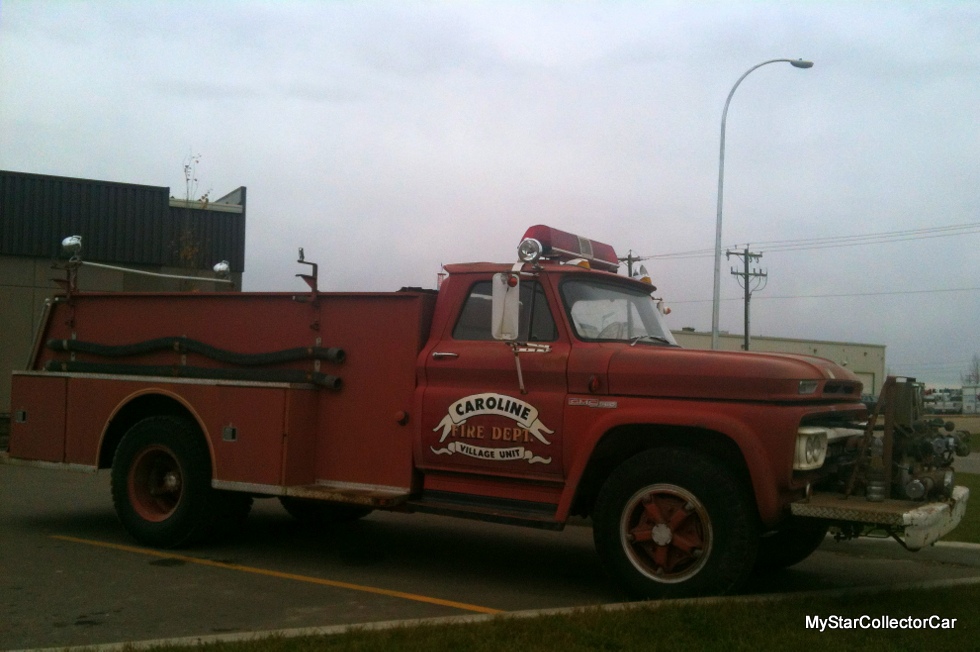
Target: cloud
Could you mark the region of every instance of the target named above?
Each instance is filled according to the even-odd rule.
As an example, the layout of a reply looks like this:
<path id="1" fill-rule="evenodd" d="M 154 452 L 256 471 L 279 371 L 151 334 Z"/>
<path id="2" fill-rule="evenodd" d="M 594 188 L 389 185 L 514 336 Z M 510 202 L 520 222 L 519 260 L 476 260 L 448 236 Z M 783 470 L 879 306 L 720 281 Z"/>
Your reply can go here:
<path id="1" fill-rule="evenodd" d="M 980 221 L 980 134 L 974 124 L 980 97 L 980 8 L 971 3 L 680 3 L 498 3 L 486 4 L 266 2 L 97 2 L 41 3 L 4 1 L 0 26 L 0 168 L 183 188 L 182 162 L 188 152 L 201 153 L 200 187 L 222 194 L 242 184 L 249 187 L 246 288 L 281 289 L 294 282 L 296 246 L 304 246 L 332 289 L 391 289 L 406 285 L 432 286 L 441 262 L 512 258 L 519 237 L 529 224 L 550 223 L 644 255 L 713 247 L 721 112 L 726 95 L 744 70 L 768 58 L 807 57 L 816 62 L 809 71 L 776 64 L 752 73 L 740 86 L 730 108 L 727 136 L 723 243 L 727 245 Z M 887 343 L 890 364 L 970 358 L 978 347 L 970 326 L 980 307 L 975 293 L 811 299 L 764 299 L 766 294 L 792 296 L 959 286 L 975 259 L 976 236 L 858 248 L 765 254 L 771 282 L 753 304 L 753 333 Z M 675 304 L 672 326 L 710 327 L 710 301 L 711 289 L 712 259 L 648 262 L 662 293 Z M 740 288 L 727 275 L 723 282 L 723 329 L 741 331 Z"/>

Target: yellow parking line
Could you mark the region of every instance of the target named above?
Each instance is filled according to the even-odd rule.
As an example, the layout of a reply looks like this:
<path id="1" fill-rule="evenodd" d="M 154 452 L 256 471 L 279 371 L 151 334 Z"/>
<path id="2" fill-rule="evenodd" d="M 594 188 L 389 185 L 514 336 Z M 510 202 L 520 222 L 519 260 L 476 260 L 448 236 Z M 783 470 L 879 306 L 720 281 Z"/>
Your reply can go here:
<path id="1" fill-rule="evenodd" d="M 149 549 L 60 535 L 52 535 L 50 538 L 71 542 L 107 548 L 162 558 L 175 559 L 189 563 L 296 581 L 381 595 L 487 614 L 504 613 L 497 609 L 392 590 L 354 584 L 350 583 L 264 569 L 176 554 Z"/>

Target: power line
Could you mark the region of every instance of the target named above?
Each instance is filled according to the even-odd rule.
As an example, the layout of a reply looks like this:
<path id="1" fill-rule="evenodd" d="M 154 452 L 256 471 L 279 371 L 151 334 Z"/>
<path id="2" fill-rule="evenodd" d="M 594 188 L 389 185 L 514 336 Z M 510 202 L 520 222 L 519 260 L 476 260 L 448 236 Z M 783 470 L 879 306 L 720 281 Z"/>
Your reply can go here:
<path id="1" fill-rule="evenodd" d="M 980 221 L 939 227 L 895 231 L 856 235 L 758 242 L 754 245 L 771 252 L 807 250 L 834 247 L 847 247 L 946 237 L 950 237 L 980 233 Z M 646 256 L 646 258 L 663 260 L 708 257 L 713 255 L 714 249 L 699 249 L 694 250 Z"/>
<path id="2" fill-rule="evenodd" d="M 834 298 L 897 295 L 928 294 L 936 293 L 959 292 L 980 291 L 980 287 L 972 287 L 968 288 L 955 288 L 920 290 L 910 290 L 875 292 L 849 293 L 809 295 L 765 295 L 758 298 L 760 299 L 767 300 Z M 704 299 L 700 300 L 688 300 L 670 301 L 671 305 L 689 303 L 704 303 L 711 302 L 713 299 Z M 742 298 L 723 298 L 722 301 L 742 301 Z"/>
<path id="3" fill-rule="evenodd" d="M 789 240 L 780 240 L 756 243 L 769 249 L 776 247 L 793 247 L 812 246 L 817 247 L 837 245 L 843 243 L 865 244 L 937 237 L 945 237 L 967 233 L 980 232 L 980 223 L 967 223 L 963 224 L 926 228 L 857 235 Z"/>

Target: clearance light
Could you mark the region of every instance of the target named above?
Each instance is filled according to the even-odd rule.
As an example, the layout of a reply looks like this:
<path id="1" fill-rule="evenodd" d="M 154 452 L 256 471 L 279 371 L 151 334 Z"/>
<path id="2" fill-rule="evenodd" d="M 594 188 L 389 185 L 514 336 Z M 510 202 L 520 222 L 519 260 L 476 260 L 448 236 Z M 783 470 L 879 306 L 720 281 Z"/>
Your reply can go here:
<path id="1" fill-rule="evenodd" d="M 637 271 L 633 273 L 633 278 L 647 284 L 652 285 L 652 280 L 645 266 L 641 265 Z"/>
<path id="2" fill-rule="evenodd" d="M 612 246 L 543 225 L 537 225 L 529 228 L 525 234 L 519 249 L 520 259 L 525 262 L 532 262 L 524 258 L 524 250 L 533 251 L 535 246 L 540 246 L 541 252 L 538 257 L 567 262 L 577 259 L 584 259 L 593 267 L 606 271 L 615 272 L 619 266 L 619 261 Z"/>
<path id="3" fill-rule="evenodd" d="M 810 395 L 815 394 L 819 385 L 819 381 L 815 380 L 800 380 L 798 387 L 798 393 L 801 395 Z"/>

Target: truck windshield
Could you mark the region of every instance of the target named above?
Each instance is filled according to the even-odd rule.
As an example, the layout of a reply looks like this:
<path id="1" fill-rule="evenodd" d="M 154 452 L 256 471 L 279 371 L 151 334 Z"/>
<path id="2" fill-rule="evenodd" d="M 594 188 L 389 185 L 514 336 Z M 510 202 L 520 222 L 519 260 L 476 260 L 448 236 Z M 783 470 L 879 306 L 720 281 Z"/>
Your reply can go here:
<path id="1" fill-rule="evenodd" d="M 624 341 L 632 344 L 651 343 L 678 346 L 663 320 L 661 313 L 651 295 L 639 288 L 588 279 L 568 279 L 560 286 L 564 305 L 579 339 L 594 341 Z"/>

